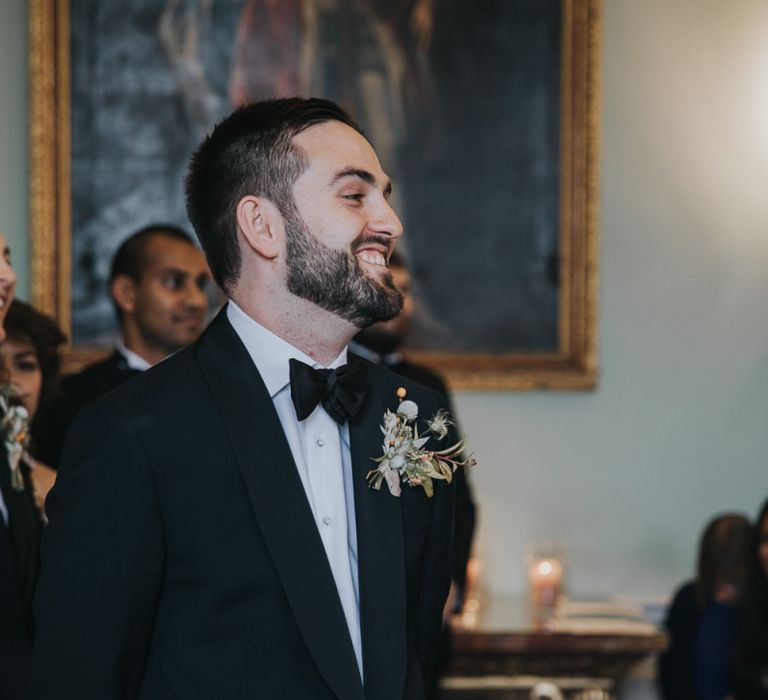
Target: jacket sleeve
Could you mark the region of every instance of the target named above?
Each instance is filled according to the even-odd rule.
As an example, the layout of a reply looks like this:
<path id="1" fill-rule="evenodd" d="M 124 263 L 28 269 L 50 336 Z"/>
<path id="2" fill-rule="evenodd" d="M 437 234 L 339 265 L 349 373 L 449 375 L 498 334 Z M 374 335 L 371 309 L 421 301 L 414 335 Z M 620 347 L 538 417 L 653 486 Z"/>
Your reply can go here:
<path id="1" fill-rule="evenodd" d="M 43 541 L 43 563 L 35 599 L 36 635 L 33 658 L 33 697 L 105 700 L 136 697 L 140 690 L 163 572 L 164 548 L 160 510 L 149 460 L 133 425 L 112 403 L 99 402 L 86 408 L 75 420 L 66 443 L 58 478 L 46 504 L 49 522 Z"/>

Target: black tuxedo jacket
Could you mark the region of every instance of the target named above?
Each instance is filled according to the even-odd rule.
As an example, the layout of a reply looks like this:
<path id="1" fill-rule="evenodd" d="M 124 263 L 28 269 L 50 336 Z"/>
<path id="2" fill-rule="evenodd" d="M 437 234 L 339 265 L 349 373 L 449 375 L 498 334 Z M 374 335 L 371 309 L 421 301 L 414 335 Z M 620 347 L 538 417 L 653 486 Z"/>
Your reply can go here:
<path id="1" fill-rule="evenodd" d="M 441 407 L 437 394 L 372 365 L 363 413 L 350 427 L 358 550 L 360 607 L 365 680 L 363 685 L 328 561 L 286 439 L 268 393 L 249 355 L 222 312 L 196 345 L 173 356 L 80 412 L 68 436 L 59 478 L 48 500 L 49 525 L 44 536 L 42 572 L 36 597 L 37 631 L 34 662 L 35 697 L 107 700 L 114 698 L 244 699 L 253 698 L 331 698 L 381 700 L 421 697 L 441 624 L 442 606 L 449 586 L 453 490 L 441 482 L 431 500 L 418 488 L 404 487 L 401 498 L 368 487 L 365 476 L 382 450 L 380 427 L 385 409 L 397 406 L 396 389 L 404 385 L 425 418 Z"/>
<path id="2" fill-rule="evenodd" d="M 32 485 L 28 468 L 20 464 L 25 483 L 25 489 L 19 492 L 12 488 L 6 450 L 0 440 L 0 487 L 8 512 L 8 524 L 0 516 L 0 699 L 5 700 L 27 700 L 29 691 L 29 672 L 32 644 L 32 597 L 39 564 L 39 541 L 42 524 L 32 496 Z"/>
<path id="3" fill-rule="evenodd" d="M 459 469 L 454 475 L 455 508 L 454 546 L 452 579 L 456 585 L 456 612 L 459 612 L 464 601 L 467 567 L 470 557 L 476 522 L 477 511 L 468 475 L 464 469 Z M 444 397 L 452 417 L 456 416 L 446 384 L 440 376 L 430 369 L 403 359 L 396 363 L 387 366 L 393 371 L 437 392 Z"/>
<path id="4" fill-rule="evenodd" d="M 124 356 L 117 350 L 106 358 L 88 366 L 78 373 L 64 377 L 57 398 L 49 404 L 41 406 L 34 418 L 32 428 L 33 443 L 32 450 L 33 455 L 45 464 L 57 469 L 60 462 L 67 431 L 73 419 L 83 407 L 99 398 L 140 372 L 130 368 Z"/>

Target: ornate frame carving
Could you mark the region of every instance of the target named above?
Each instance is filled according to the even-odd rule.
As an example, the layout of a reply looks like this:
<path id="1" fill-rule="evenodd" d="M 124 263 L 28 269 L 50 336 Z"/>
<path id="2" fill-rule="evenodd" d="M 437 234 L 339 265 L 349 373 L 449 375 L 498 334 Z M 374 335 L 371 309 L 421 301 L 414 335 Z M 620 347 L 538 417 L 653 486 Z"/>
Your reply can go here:
<path id="1" fill-rule="evenodd" d="M 561 133 L 560 251 L 559 348 L 554 353 L 489 355 L 473 354 L 417 353 L 413 358 L 444 371 L 452 388 L 474 390 L 528 390 L 532 389 L 583 390 L 594 388 L 598 375 L 597 334 L 598 266 L 598 173 L 600 110 L 600 0 L 562 0 Z M 34 305 L 57 318 L 63 329 L 69 333 L 71 326 L 70 293 L 71 265 L 69 0 L 29 0 L 30 154 L 31 298 Z M 81 364 L 101 351 L 78 348 L 72 353 L 71 367 Z"/>

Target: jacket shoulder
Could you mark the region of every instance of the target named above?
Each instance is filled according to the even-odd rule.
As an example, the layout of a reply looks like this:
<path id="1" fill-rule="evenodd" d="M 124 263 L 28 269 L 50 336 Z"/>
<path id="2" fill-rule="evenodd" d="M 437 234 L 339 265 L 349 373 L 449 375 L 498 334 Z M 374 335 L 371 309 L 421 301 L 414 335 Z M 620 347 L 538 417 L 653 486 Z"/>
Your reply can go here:
<path id="1" fill-rule="evenodd" d="M 405 390 L 405 398 L 418 404 L 420 409 L 420 415 L 431 414 L 442 408 L 451 410 L 445 397 L 433 389 L 388 368 L 361 360 L 369 366 L 368 375 L 370 384 L 383 400 L 386 406 L 390 403 L 389 397 L 394 406 L 400 397 L 400 388 Z"/>
<path id="2" fill-rule="evenodd" d="M 200 375 L 198 363 L 191 348 L 186 348 L 116 387 L 103 396 L 99 402 L 109 402 L 117 404 L 128 414 L 150 410 L 159 410 L 171 401 L 176 405 L 183 405 L 189 390 L 198 385 Z"/>

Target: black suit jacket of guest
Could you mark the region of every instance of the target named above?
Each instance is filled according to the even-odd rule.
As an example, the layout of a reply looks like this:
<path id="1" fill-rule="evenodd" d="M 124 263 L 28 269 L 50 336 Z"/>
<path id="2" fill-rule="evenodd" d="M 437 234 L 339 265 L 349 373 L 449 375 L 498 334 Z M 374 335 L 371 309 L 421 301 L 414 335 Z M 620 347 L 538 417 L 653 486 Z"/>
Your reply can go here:
<path id="1" fill-rule="evenodd" d="M 33 441 L 32 452 L 36 458 L 55 469 L 58 468 L 67 431 L 73 419 L 82 408 L 99 398 L 140 372 L 129 367 L 126 359 L 117 349 L 106 358 L 84 368 L 81 372 L 64 377 L 58 396 L 50 404 L 41 406 L 34 418 L 32 428 Z"/>
<path id="2" fill-rule="evenodd" d="M 194 347 L 182 351 L 84 410 L 71 427 L 58 480 L 49 499 L 49 524 L 44 539 L 42 572 L 36 599 L 38 630 L 35 648 L 33 697 L 108 700 L 115 698 L 243 699 L 248 698 L 330 698 L 384 700 L 421 697 L 440 630 L 442 609 L 449 584 L 453 489 L 441 482 L 431 500 L 418 488 L 404 487 L 401 499 L 368 487 L 365 476 L 382 450 L 381 424 L 385 408 L 396 408 L 396 388 L 405 386 L 425 417 L 442 407 L 438 395 L 381 368 L 370 366 L 369 387 L 362 413 L 350 428 L 358 544 L 359 592 L 365 685 L 363 689 L 341 605 L 317 527 L 272 401 L 244 346 L 222 312 Z"/>
<path id="3" fill-rule="evenodd" d="M 20 464 L 25 483 L 24 491 L 15 491 L 11 486 L 10 471 L 5 447 L 0 444 L 0 487 L 8 512 L 8 524 L 0 516 L 0 699 L 5 700 L 27 700 L 29 691 L 29 670 L 31 654 L 33 629 L 32 620 L 32 598 L 39 565 L 39 541 L 42 523 L 32 497 L 32 485 L 28 468 Z"/>

